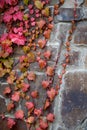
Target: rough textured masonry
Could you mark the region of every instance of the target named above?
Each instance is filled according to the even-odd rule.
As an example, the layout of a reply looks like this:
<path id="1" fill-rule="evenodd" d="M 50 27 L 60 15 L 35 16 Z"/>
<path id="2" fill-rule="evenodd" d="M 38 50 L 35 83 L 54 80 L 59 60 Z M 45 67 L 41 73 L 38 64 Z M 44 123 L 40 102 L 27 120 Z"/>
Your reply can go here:
<path id="1" fill-rule="evenodd" d="M 68 66 L 65 74 L 63 78 L 63 82 L 61 86 L 59 94 L 56 98 L 52 107 L 50 111 L 54 111 L 55 115 L 56 115 L 54 123 L 50 126 L 50 130 L 87 130 L 87 69 L 87 19 L 87 0 L 77 0 L 78 4 L 77 10 L 77 14 L 78 16 L 76 20 L 77 22 L 75 31 L 72 36 L 71 47 L 70 58 L 70 62 Z M 53 56 L 49 62 L 49 64 L 54 64 L 57 57 L 57 54 L 59 50 L 61 43 L 62 45 L 61 52 L 59 62 L 57 65 L 56 74 L 60 74 L 62 67 L 61 69 L 61 64 L 62 64 L 64 60 L 65 44 L 64 44 L 67 38 L 68 34 L 68 30 L 69 30 L 71 26 L 71 22 L 74 18 L 73 16 L 74 0 L 65 0 L 65 1 L 64 5 L 60 8 L 60 14 L 54 17 L 54 23 L 55 27 L 54 28 L 50 39 L 47 46 L 53 53 Z M 4 98 L 2 93 L 4 89 L 4 88 L 9 84 L 5 83 L 5 79 L 0 79 L 0 113 L 5 112 L 6 110 L 6 104 L 9 100 Z M 41 80 L 41 79 L 46 78 L 44 74 L 44 73 L 39 72 L 39 69 L 36 63 L 35 65 L 31 65 L 30 70 L 35 70 L 38 80 L 36 83 L 37 89 L 41 89 L 40 84 Z M 22 121 L 18 121 L 16 126 L 13 127 L 12 130 L 27 130 L 25 123 Z M 41 90 L 40 101 L 35 101 L 37 102 L 37 106 L 42 106 L 43 102 L 45 96 L 43 91 Z M 6 126 L 6 121 L 1 119 L 0 120 L 0 130 L 9 130 Z M 17 57 L 23 53 L 19 47 L 20 50 L 17 50 L 15 54 L 15 61 L 17 61 Z M 58 3 L 58 0 L 51 0 L 51 7 L 56 3 Z M 21 102 L 21 106 L 24 110 L 24 101 Z M 4 27 L 5 26 L 1 25 L 2 29 L 0 33 L 4 31 Z M 55 75 L 55 83 L 57 79 Z M 32 83 L 33 88 L 31 89 L 34 89 L 34 85 Z M 14 68 L 17 69 L 17 66 Z"/>

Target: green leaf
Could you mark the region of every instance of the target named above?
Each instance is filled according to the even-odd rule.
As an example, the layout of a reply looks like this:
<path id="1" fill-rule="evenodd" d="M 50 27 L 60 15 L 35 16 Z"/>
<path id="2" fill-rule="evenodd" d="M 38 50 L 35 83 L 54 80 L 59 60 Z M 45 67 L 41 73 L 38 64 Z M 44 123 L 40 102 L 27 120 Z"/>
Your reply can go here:
<path id="1" fill-rule="evenodd" d="M 23 0 L 25 5 L 28 5 L 29 0 Z"/>
<path id="2" fill-rule="evenodd" d="M 37 8 L 41 10 L 43 7 L 43 3 L 42 5 L 41 1 L 37 0 L 35 2 L 36 9 Z"/>

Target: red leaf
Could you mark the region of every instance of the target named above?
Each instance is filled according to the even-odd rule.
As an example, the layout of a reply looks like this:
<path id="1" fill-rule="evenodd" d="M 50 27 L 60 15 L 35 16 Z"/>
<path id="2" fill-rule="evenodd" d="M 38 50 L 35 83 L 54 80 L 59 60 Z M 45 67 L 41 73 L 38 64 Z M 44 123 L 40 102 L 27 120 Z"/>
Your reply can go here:
<path id="1" fill-rule="evenodd" d="M 34 112 L 35 115 L 39 117 L 42 113 L 42 110 L 40 109 L 35 109 Z"/>
<path id="2" fill-rule="evenodd" d="M 17 110 L 15 114 L 15 118 L 18 119 L 23 119 L 24 115 L 24 114 L 23 110 Z"/>
<path id="3" fill-rule="evenodd" d="M 20 93 L 18 92 L 14 92 L 14 93 L 11 98 L 13 101 L 18 102 L 20 98 Z"/>
<path id="4" fill-rule="evenodd" d="M 32 93 L 31 91 L 31 95 L 33 98 L 37 98 L 38 96 L 38 92 L 37 91 L 33 91 Z"/>
<path id="5" fill-rule="evenodd" d="M 10 130 L 16 123 L 13 119 L 9 118 L 7 120 L 7 126 Z"/>
<path id="6" fill-rule="evenodd" d="M 50 59 L 51 55 L 51 53 L 48 49 L 45 53 L 44 51 L 44 56 L 46 59 Z"/>
<path id="7" fill-rule="evenodd" d="M 5 13 L 3 17 L 4 22 L 8 23 L 9 22 L 12 20 L 12 15 L 11 15 L 7 13 Z"/>
<path id="8" fill-rule="evenodd" d="M 37 128 L 35 129 L 37 130 L 43 130 L 39 127 Z"/>
<path id="9" fill-rule="evenodd" d="M 50 113 L 47 115 L 47 119 L 49 122 L 53 122 L 55 117 L 54 114 Z"/>
<path id="10" fill-rule="evenodd" d="M 24 45 L 26 40 L 27 39 L 23 36 L 18 35 L 18 34 L 11 33 L 10 32 L 9 37 L 13 43 L 14 43 L 18 45 Z"/>
<path id="11" fill-rule="evenodd" d="M 40 127 L 45 130 L 48 128 L 48 123 L 42 120 L 40 122 Z"/>
<path id="12" fill-rule="evenodd" d="M 54 74 L 54 68 L 50 66 L 49 67 L 48 65 L 47 70 L 46 72 L 48 76 L 53 76 Z"/>
<path id="13" fill-rule="evenodd" d="M 28 110 L 33 109 L 34 109 L 34 104 L 31 102 L 26 102 L 25 105 L 26 106 Z"/>
<path id="14" fill-rule="evenodd" d="M 5 0 L 0 0 L 0 8 L 3 8 L 5 3 Z"/>
<path id="15" fill-rule="evenodd" d="M 21 20 L 19 21 L 23 20 L 23 13 L 20 11 L 16 12 L 13 16 L 13 19 L 14 21 L 19 20 Z"/>
<path id="16" fill-rule="evenodd" d="M 10 94 L 11 92 L 11 88 L 10 87 L 6 87 L 4 90 L 3 94 L 6 95 L 6 94 Z"/>
<path id="17" fill-rule="evenodd" d="M 30 72 L 27 77 L 29 79 L 27 80 L 34 81 L 35 81 L 36 75 L 32 72 Z"/>
<path id="18" fill-rule="evenodd" d="M 42 83 L 43 88 L 46 88 L 44 89 L 48 88 L 50 83 L 48 82 L 50 81 L 43 80 Z"/>
<path id="19" fill-rule="evenodd" d="M 5 0 L 6 2 L 6 4 L 12 5 L 16 5 L 18 1 L 19 0 Z"/>
<path id="20" fill-rule="evenodd" d="M 47 95 L 50 99 L 52 102 L 55 97 L 56 95 L 57 94 L 55 89 L 53 88 L 51 88 L 51 89 L 47 91 Z"/>
<path id="21" fill-rule="evenodd" d="M 30 85 L 26 83 L 22 83 L 22 90 L 23 92 L 27 92 L 30 86 Z"/>
<path id="22" fill-rule="evenodd" d="M 46 43 L 46 40 L 39 39 L 38 42 L 38 44 L 41 49 L 45 47 Z"/>
<path id="23" fill-rule="evenodd" d="M 40 59 L 39 62 L 39 66 L 42 70 L 43 69 L 45 68 L 47 63 L 46 62 L 45 60 Z"/>
<path id="24" fill-rule="evenodd" d="M 41 20 L 37 22 L 37 23 L 38 26 L 41 30 L 46 23 L 45 20 L 41 19 Z"/>
<path id="25" fill-rule="evenodd" d="M 14 105 L 11 101 L 7 106 L 7 111 L 10 112 L 14 107 Z"/>

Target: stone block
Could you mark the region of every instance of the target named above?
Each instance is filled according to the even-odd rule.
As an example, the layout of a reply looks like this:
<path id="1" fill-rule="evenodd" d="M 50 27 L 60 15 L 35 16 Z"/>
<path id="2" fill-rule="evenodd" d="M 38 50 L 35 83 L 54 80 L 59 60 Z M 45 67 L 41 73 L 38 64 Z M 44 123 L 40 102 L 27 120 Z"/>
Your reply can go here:
<path id="1" fill-rule="evenodd" d="M 66 128 L 66 130 L 75 130 L 76 127 L 80 125 L 82 121 L 86 118 L 87 108 L 87 72 L 83 71 L 76 71 L 72 72 L 69 72 L 65 75 L 64 80 L 65 83 L 64 88 L 62 102 L 61 111 L 62 121 L 64 124 Z"/>
<path id="2" fill-rule="evenodd" d="M 74 43 L 78 45 L 78 44 L 83 45 L 81 44 L 86 45 L 87 43 L 87 21 L 82 22 L 78 23 L 76 29 L 74 33 L 74 38 L 73 36 Z"/>
<path id="3" fill-rule="evenodd" d="M 76 13 L 77 14 L 77 18 L 74 18 L 74 8 L 65 8 L 61 7 L 59 10 L 59 15 L 55 16 L 54 18 L 54 22 L 57 23 L 58 21 L 62 21 L 62 22 L 75 20 L 78 21 L 82 19 L 83 15 L 82 9 L 81 8 L 77 8 Z"/>

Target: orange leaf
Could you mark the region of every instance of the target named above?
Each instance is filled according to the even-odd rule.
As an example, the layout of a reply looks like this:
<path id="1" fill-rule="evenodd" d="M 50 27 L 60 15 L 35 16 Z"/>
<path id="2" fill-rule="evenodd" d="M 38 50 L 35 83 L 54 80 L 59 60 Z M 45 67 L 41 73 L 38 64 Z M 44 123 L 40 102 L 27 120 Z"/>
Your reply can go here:
<path id="1" fill-rule="evenodd" d="M 37 22 L 37 23 L 38 26 L 41 30 L 46 23 L 45 20 L 41 19 L 41 20 Z"/>
<path id="2" fill-rule="evenodd" d="M 14 105 L 11 101 L 7 106 L 7 111 L 10 112 L 14 107 Z"/>
<path id="3" fill-rule="evenodd" d="M 48 39 L 49 39 L 51 34 L 51 30 L 49 29 L 45 31 L 44 34 L 45 38 Z"/>
<path id="4" fill-rule="evenodd" d="M 3 94 L 6 95 L 6 94 L 10 94 L 11 92 L 11 88 L 10 87 L 6 87 L 4 90 Z"/>
<path id="5" fill-rule="evenodd" d="M 37 91 L 33 91 L 32 93 L 31 91 L 31 95 L 33 98 L 37 98 L 38 96 L 38 92 Z"/>
<path id="6" fill-rule="evenodd" d="M 35 118 L 32 116 L 30 116 L 27 120 L 26 122 L 30 124 L 34 123 Z"/>
<path id="7" fill-rule="evenodd" d="M 53 88 L 51 88 L 51 89 L 47 91 L 47 95 L 50 99 L 50 101 L 53 101 L 54 97 L 55 99 L 56 94 L 57 94 L 55 89 Z"/>
<path id="8" fill-rule="evenodd" d="M 53 76 L 54 74 L 54 68 L 50 66 L 49 67 L 48 65 L 47 70 L 46 72 L 48 76 Z"/>
<path id="9" fill-rule="evenodd" d="M 46 62 L 45 60 L 40 59 L 39 62 L 39 66 L 42 70 L 43 69 L 45 68 L 47 63 Z"/>
<path id="10" fill-rule="evenodd" d="M 50 81 L 43 80 L 42 83 L 43 88 L 46 88 L 44 89 L 48 88 L 50 83 L 48 82 Z"/>
<path id="11" fill-rule="evenodd" d="M 45 47 L 46 43 L 46 40 L 39 39 L 38 42 L 38 44 L 41 49 Z"/>
<path id="12" fill-rule="evenodd" d="M 47 99 L 44 106 L 44 110 L 46 110 L 50 105 L 50 103 L 48 99 Z"/>

